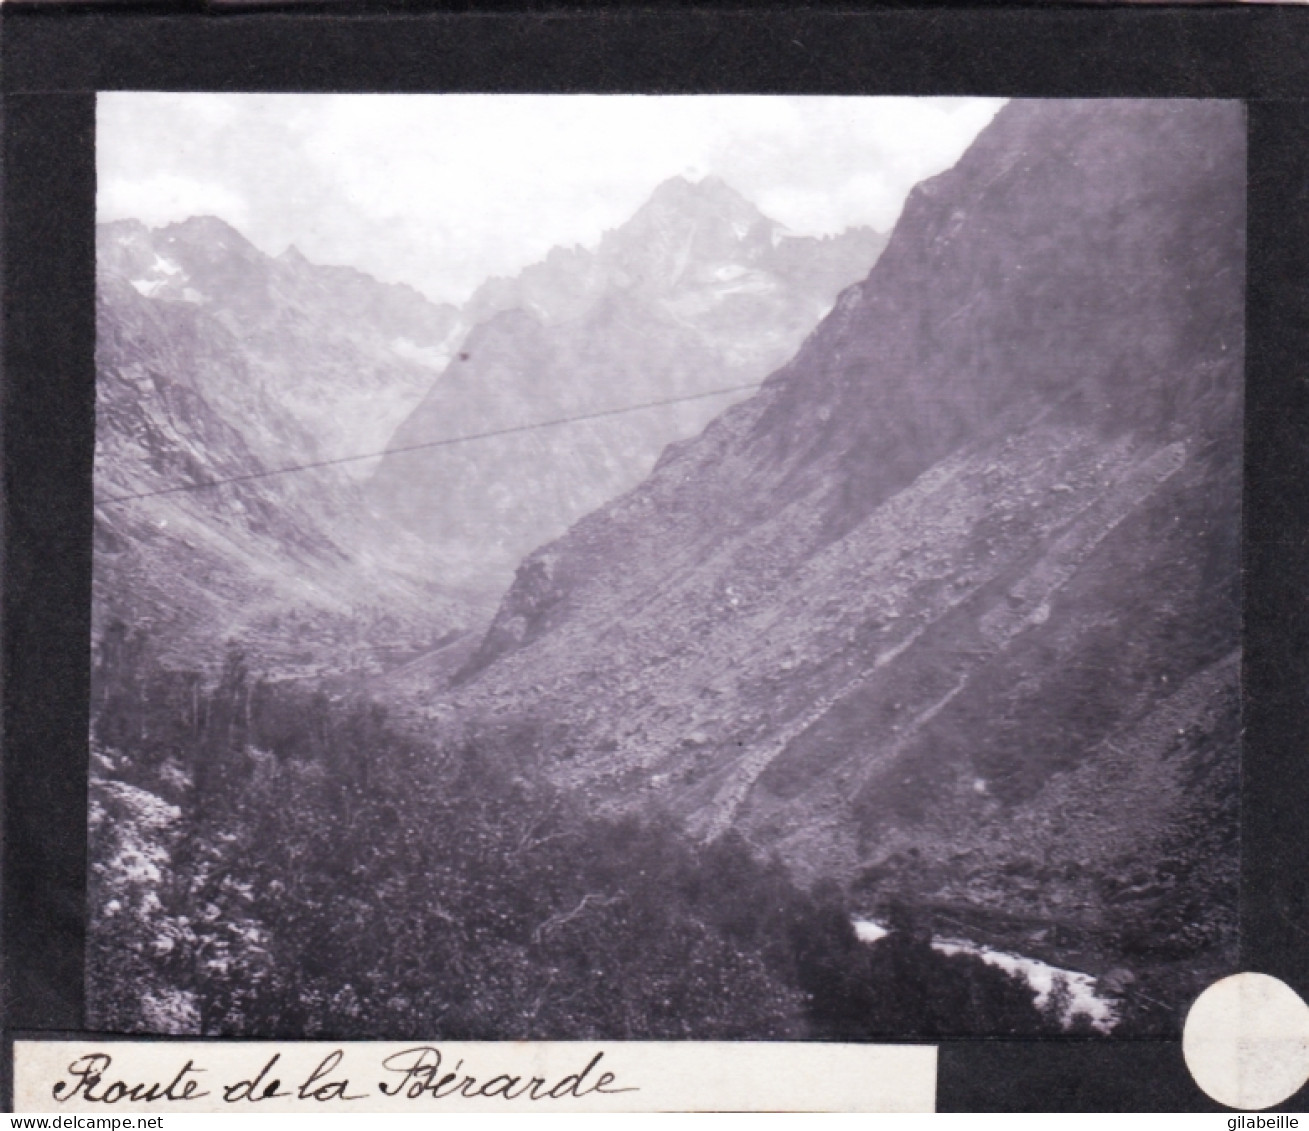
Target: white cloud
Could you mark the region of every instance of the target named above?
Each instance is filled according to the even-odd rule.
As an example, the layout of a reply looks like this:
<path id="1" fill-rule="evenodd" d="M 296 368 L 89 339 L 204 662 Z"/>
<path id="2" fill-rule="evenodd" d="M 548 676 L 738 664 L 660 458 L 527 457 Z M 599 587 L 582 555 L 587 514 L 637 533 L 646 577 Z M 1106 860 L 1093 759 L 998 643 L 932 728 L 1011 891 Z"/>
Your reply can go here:
<path id="1" fill-rule="evenodd" d="M 514 273 L 555 245 L 590 244 L 632 214 L 658 183 L 676 175 L 718 175 L 799 234 L 824 234 L 859 223 L 889 229 L 914 182 L 949 167 L 1001 104 L 998 100 L 737 96 L 242 95 L 111 93 L 99 95 L 101 216 L 135 215 L 153 225 L 204 211 L 221 215 L 271 254 L 294 242 L 311 259 L 352 264 L 388 280 L 409 282 L 435 298 L 460 300 L 487 275 Z"/>
<path id="2" fill-rule="evenodd" d="M 100 220 L 136 218 L 153 227 L 199 215 L 210 214 L 221 216 L 240 229 L 248 221 L 246 201 L 237 193 L 219 184 L 170 173 L 158 173 L 141 179 L 113 178 L 100 185 L 97 196 L 97 213 Z"/>

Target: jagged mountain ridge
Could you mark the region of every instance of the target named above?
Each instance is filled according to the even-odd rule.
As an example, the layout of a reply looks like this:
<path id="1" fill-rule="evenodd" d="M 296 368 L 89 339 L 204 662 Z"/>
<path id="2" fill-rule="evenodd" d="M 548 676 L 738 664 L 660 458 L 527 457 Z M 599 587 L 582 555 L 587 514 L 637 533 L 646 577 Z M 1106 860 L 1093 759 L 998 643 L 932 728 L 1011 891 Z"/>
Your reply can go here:
<path id="1" fill-rule="evenodd" d="M 431 402 L 394 442 L 477 431 L 500 419 L 463 366 L 433 384 L 461 345 L 484 365 L 499 352 L 510 373 L 498 395 L 521 389 L 526 362 L 512 326 L 569 323 L 568 287 L 588 287 L 611 337 L 595 337 L 595 323 L 564 329 L 546 346 L 577 374 L 571 402 L 545 405 L 546 415 L 593 404 L 598 390 L 633 367 L 625 351 L 639 340 L 672 355 L 687 338 L 678 313 L 647 319 L 653 308 L 613 290 L 612 270 L 668 269 L 669 248 L 655 250 L 656 236 L 686 222 L 704 249 L 693 263 L 673 248 L 682 275 L 704 274 L 704 254 L 728 255 L 749 234 L 752 261 L 772 263 L 776 277 L 738 267 L 731 280 L 699 278 L 677 293 L 704 301 L 706 285 L 730 292 L 808 273 L 827 274 L 800 287 L 807 300 L 783 312 L 793 337 L 816 322 L 822 307 L 813 294 L 854 276 L 876 255 L 881 239 L 866 229 L 823 241 L 788 236 L 720 181 L 691 186 L 679 180 L 660 188 L 632 223 L 632 236 L 649 245 L 641 255 L 611 232 L 599 252 L 561 251 L 513 280 L 491 280 L 462 311 L 430 303 L 410 287 L 383 284 L 354 269 L 311 264 L 293 246 L 279 257 L 266 256 L 223 220 L 204 216 L 152 230 L 135 220 L 98 226 L 99 395 L 97 609 L 103 615 L 147 622 L 179 652 L 208 654 L 226 636 L 245 639 L 272 667 L 304 674 L 322 670 L 317 651 L 339 651 L 375 623 L 405 625 L 387 651 L 405 653 L 487 616 L 509 576 L 488 567 L 483 496 L 465 504 L 472 546 L 428 541 L 393 522 L 394 499 L 387 489 L 359 492 L 376 460 L 355 460 L 305 473 L 252 479 L 280 468 L 380 451 L 417 403 Z M 502 494 L 515 480 L 531 484 L 523 497 L 551 535 L 633 479 L 631 450 L 602 428 L 568 480 L 539 478 L 519 463 L 490 488 Z M 723 359 L 775 348 L 775 328 L 755 325 L 753 334 L 730 326 L 720 350 L 687 351 L 675 376 L 680 388 L 714 376 Z M 707 417 L 703 404 L 652 413 L 635 432 L 650 463 L 669 436 L 694 432 Z M 243 483 L 123 503 L 109 499 L 235 476 Z M 513 532 L 514 561 L 542 538 L 530 523 Z M 650 283 L 632 275 L 624 286 L 667 296 L 676 279 Z M 437 465 L 417 485 L 421 493 L 450 491 Z M 402 487 L 415 489 L 414 466 L 404 466 Z M 279 627 L 290 612 L 290 639 Z"/>
<path id="2" fill-rule="evenodd" d="M 230 225 L 214 217 L 197 217 L 152 230 L 134 219 L 103 224 L 98 228 L 97 263 L 102 274 L 123 279 L 146 299 L 192 305 L 229 334 L 247 360 L 248 385 L 208 386 L 211 401 L 260 453 L 284 464 L 300 459 L 329 459 L 381 450 L 399 424 L 424 395 L 453 352 L 461 326 L 454 306 L 433 304 L 407 285 L 384 284 L 352 268 L 311 264 L 293 246 L 277 258 L 263 254 Z M 286 435 L 260 436 L 260 417 L 270 409 L 294 419 L 300 429 Z M 350 473 L 361 478 L 368 464 L 346 465 Z"/>
<path id="3" fill-rule="evenodd" d="M 1227 953 L 1234 944 L 1244 177 L 1243 111 L 1232 103 L 1012 102 L 951 170 L 915 189 L 880 261 L 757 395 L 721 414 L 699 438 L 669 448 L 648 480 L 526 558 L 483 643 L 436 709 L 560 784 L 587 792 L 601 809 L 669 810 L 702 837 L 734 829 L 805 875 L 839 877 L 874 901 L 896 892 L 939 907 L 996 912 L 1084 933 L 1103 951 Z M 398 691 L 423 695 L 421 668 Z"/>
<path id="4" fill-rule="evenodd" d="M 865 274 L 886 241 L 865 227 L 824 239 L 791 236 L 721 180 L 712 177 L 693 184 L 678 176 L 660 186 L 629 222 L 605 234 L 594 250 L 559 248 L 512 279 L 491 279 L 476 292 L 460 315 L 469 332 L 444 374 L 395 435 L 390 447 L 401 450 L 439 437 L 477 434 L 701 394 L 759 381 L 789 357 L 844 287 Z M 426 539 L 441 557 L 445 576 L 503 590 L 522 556 L 646 475 L 667 442 L 695 434 L 739 393 L 483 440 L 473 445 L 391 453 L 369 483 L 374 504 Z"/>
<path id="5" fill-rule="evenodd" d="M 704 291 L 716 285 L 728 294 L 765 286 L 779 278 L 800 290 L 801 308 L 787 316 L 811 327 L 810 314 L 831 305 L 817 296 L 836 293 L 865 273 L 887 240 L 870 228 L 853 228 L 836 236 L 810 237 L 792 235 L 720 178 L 709 175 L 696 183 L 677 175 L 658 185 L 645 203 L 624 225 L 605 232 L 594 251 L 581 247 L 553 249 L 542 262 L 530 265 L 513 278 L 494 277 L 479 287 L 461 312 L 469 324 L 479 323 L 509 309 L 527 309 L 549 325 L 583 316 L 595 302 L 613 289 L 642 292 L 655 299 L 675 299 L 690 307 L 719 297 Z M 745 341 L 743 349 L 759 348 Z"/>
<path id="6" fill-rule="evenodd" d="M 389 288 L 353 271 L 313 266 L 294 253 L 275 259 L 265 256 L 221 220 L 202 218 L 152 231 L 131 220 L 101 226 L 98 233 L 95 613 L 98 632 L 110 618 L 145 628 L 172 663 L 215 663 L 229 637 L 243 643 L 263 667 L 281 674 L 320 674 L 361 663 L 379 645 L 412 652 L 469 623 L 474 613 L 459 599 L 432 586 L 423 572 L 423 550 L 417 540 L 371 514 L 350 464 L 285 475 L 266 475 L 288 466 L 351 453 L 424 392 L 435 370 L 393 349 L 397 338 L 417 349 L 438 349 L 454 318 L 406 288 Z M 235 477 L 238 482 L 215 488 L 172 490 Z M 368 325 L 357 325 L 360 308 L 377 315 Z M 356 429 L 360 403 L 372 414 Z"/>

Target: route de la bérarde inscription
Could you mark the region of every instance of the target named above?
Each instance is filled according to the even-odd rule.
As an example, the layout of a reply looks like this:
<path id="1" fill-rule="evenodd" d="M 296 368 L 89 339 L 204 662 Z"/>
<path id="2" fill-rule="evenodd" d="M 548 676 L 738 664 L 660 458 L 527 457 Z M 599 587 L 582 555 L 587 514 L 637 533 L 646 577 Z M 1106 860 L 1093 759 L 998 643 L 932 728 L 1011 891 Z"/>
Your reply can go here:
<path id="1" fill-rule="evenodd" d="M 202 1065 L 188 1057 L 180 1067 L 147 1079 L 126 1079 L 114 1072 L 112 1054 L 98 1051 L 81 1055 L 70 1063 L 64 1076 L 54 1083 L 50 1092 L 55 1102 L 66 1103 L 74 1099 L 100 1104 L 155 1102 L 184 1104 L 217 1095 L 224 1104 L 244 1106 L 289 1099 L 327 1104 L 366 1100 L 376 1095 L 416 1101 L 457 1097 L 465 1099 L 487 1098 L 525 1105 L 639 1091 L 637 1086 L 620 1081 L 615 1073 L 601 1070 L 604 1051 L 596 1052 L 580 1070 L 555 1077 L 513 1075 L 506 1072 L 469 1072 L 462 1057 L 451 1064 L 436 1045 L 419 1045 L 391 1054 L 353 1080 L 346 1072 L 344 1049 L 331 1049 L 309 1073 L 289 1075 L 279 1069 L 282 1053 L 273 1053 L 254 1073 L 234 1078 L 216 1078 Z"/>

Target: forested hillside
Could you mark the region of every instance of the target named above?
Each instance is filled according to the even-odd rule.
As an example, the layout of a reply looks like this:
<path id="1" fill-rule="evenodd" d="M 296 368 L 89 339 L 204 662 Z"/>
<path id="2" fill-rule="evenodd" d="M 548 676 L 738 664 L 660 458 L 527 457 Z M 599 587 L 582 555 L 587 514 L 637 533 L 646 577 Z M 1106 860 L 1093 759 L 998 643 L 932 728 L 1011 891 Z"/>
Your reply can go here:
<path id="1" fill-rule="evenodd" d="M 149 640 L 114 625 L 96 662 L 91 809 L 91 922 L 87 985 L 90 1027 L 109 1031 L 215 1035 L 454 1039 L 782 1039 L 1062 1031 L 1057 1003 L 1038 1011 L 1031 987 L 972 956 L 941 956 L 909 927 L 870 947 L 858 941 L 839 887 L 798 888 L 779 863 L 759 860 L 737 836 L 698 846 L 658 819 L 589 817 L 579 803 L 481 755 L 475 742 L 444 746 L 392 729 L 378 706 L 260 680 L 232 650 L 217 681 L 151 665 Z"/>

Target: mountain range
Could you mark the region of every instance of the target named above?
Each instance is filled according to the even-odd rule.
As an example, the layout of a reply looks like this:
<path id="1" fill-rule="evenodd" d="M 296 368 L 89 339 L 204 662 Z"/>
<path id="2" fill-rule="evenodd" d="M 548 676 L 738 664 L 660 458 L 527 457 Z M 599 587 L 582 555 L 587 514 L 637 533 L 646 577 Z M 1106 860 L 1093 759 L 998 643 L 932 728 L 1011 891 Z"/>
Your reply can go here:
<path id="1" fill-rule="evenodd" d="M 170 663 L 216 662 L 228 639 L 239 641 L 282 674 L 314 675 L 364 663 L 357 650 L 384 645 L 408 653 L 473 622 L 467 603 L 430 583 L 422 544 L 369 511 L 358 464 L 322 466 L 295 474 L 275 474 L 282 469 L 378 449 L 435 378 L 457 320 L 454 310 L 434 306 L 410 288 L 383 285 L 353 270 L 311 265 L 295 252 L 267 257 L 220 219 L 198 218 L 152 231 L 134 220 L 100 225 L 97 250 L 97 415 L 94 604 L 97 633 L 113 618 L 147 631 Z"/>
<path id="2" fill-rule="evenodd" d="M 444 692 L 445 674 L 418 663 L 393 677 L 389 690 L 607 812 L 663 811 L 702 839 L 733 831 L 807 878 L 834 878 L 857 892 L 869 910 L 907 899 L 980 939 L 1093 951 L 1099 962 L 1186 959 L 1189 972 L 1234 957 L 1240 646 L 1239 550 L 1243 340 L 1244 118 L 1234 103 L 1062 101 L 1010 103 L 952 169 L 916 187 L 879 261 L 757 393 L 718 415 L 700 436 L 669 446 L 648 478 L 525 558 L 488 631 Z"/>
<path id="3" fill-rule="evenodd" d="M 822 239 L 790 235 L 724 182 L 711 176 L 695 183 L 678 176 L 661 184 L 630 220 L 604 235 L 595 249 L 559 248 L 512 279 L 491 279 L 472 296 L 461 317 L 470 328 L 454 360 L 394 435 L 392 449 L 368 484 L 373 505 L 436 547 L 443 576 L 454 584 L 506 587 L 523 556 L 646 476 L 668 442 L 697 435 L 712 418 L 789 358 L 845 287 L 867 274 L 886 238 L 865 227 Z M 410 449 L 438 437 L 507 432 L 474 444 Z"/>
<path id="4" fill-rule="evenodd" d="M 98 228 L 96 624 L 114 618 L 150 628 L 170 655 L 212 658 L 237 639 L 270 671 L 310 676 L 373 671 L 484 626 L 523 555 L 643 477 L 668 441 L 695 434 L 730 397 L 704 399 L 448 448 L 396 448 L 699 394 L 761 380 L 814 326 L 842 287 L 867 271 L 885 240 L 867 228 L 819 240 L 789 235 L 719 180 L 662 184 L 629 223 L 605 234 L 596 250 L 559 249 L 514 279 L 490 279 L 462 308 L 432 303 L 408 286 L 384 284 L 355 269 L 312 264 L 293 247 L 273 258 L 222 220 L 204 216 L 152 230 L 132 219 Z"/>
<path id="5" fill-rule="evenodd" d="M 935 916 L 936 927 L 1085 970 L 1171 962 L 1198 983 L 1233 960 L 1236 935 L 1245 138 L 1242 108 L 1229 102 L 1061 100 L 1009 103 L 953 168 L 914 189 L 889 240 L 864 229 L 823 240 L 791 237 L 721 181 L 673 179 L 593 249 L 559 249 L 512 279 L 490 280 L 459 310 L 291 252 L 270 258 L 212 218 L 152 230 L 128 221 L 100 229 L 96 617 L 148 625 L 170 661 L 192 664 L 235 636 L 274 674 L 324 678 L 354 670 L 407 724 L 477 748 L 610 814 L 662 814 L 700 841 L 735 837 L 804 880 L 840 883 L 870 917 L 906 903 Z M 282 475 L 278 469 L 385 450 L 379 457 Z"/>

